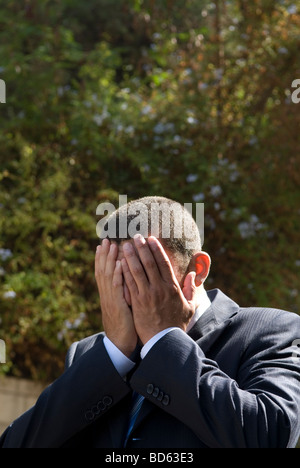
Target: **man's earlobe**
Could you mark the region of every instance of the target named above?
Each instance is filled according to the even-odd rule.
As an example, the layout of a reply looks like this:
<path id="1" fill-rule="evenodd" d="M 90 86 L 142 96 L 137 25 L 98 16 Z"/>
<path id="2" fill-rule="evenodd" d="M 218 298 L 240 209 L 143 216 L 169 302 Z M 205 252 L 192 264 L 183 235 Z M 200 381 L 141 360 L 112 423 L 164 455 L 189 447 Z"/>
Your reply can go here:
<path id="1" fill-rule="evenodd" d="M 194 257 L 195 267 L 196 274 L 195 283 L 197 287 L 201 286 L 205 281 L 207 278 L 209 274 L 211 263 L 211 259 L 209 255 L 205 252 L 199 252 L 201 253 L 197 253 Z"/>

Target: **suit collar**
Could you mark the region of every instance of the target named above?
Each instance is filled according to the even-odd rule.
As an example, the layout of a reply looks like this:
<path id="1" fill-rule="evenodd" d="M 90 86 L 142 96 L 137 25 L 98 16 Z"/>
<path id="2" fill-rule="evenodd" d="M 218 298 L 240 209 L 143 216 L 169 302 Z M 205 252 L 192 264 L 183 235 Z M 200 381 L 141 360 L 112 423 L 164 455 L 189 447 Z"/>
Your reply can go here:
<path id="1" fill-rule="evenodd" d="M 193 327 L 188 334 L 194 341 L 196 341 L 213 331 L 214 329 L 218 328 L 222 329 L 222 324 L 226 325 L 231 318 L 237 314 L 240 308 L 237 303 L 232 300 L 221 291 L 218 289 L 213 289 L 215 290 L 208 291 L 207 294 L 211 302 L 210 306 L 199 319 Z"/>

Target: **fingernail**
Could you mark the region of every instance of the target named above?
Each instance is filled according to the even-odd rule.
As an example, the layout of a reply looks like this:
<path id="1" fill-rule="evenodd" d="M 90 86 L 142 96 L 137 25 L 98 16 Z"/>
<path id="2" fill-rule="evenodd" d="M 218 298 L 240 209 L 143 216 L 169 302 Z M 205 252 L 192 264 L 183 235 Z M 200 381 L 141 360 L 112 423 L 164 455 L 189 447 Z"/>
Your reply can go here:
<path id="1" fill-rule="evenodd" d="M 126 242 L 123 247 L 125 253 L 132 253 L 133 251 L 133 246 L 130 244 L 132 243 Z"/>
<path id="2" fill-rule="evenodd" d="M 157 248 L 156 238 L 152 236 L 148 238 L 148 242 L 151 247 L 153 248 Z"/>
<path id="3" fill-rule="evenodd" d="M 136 234 L 134 237 L 135 242 L 139 245 L 144 245 L 146 242 L 144 237 L 140 234 Z"/>

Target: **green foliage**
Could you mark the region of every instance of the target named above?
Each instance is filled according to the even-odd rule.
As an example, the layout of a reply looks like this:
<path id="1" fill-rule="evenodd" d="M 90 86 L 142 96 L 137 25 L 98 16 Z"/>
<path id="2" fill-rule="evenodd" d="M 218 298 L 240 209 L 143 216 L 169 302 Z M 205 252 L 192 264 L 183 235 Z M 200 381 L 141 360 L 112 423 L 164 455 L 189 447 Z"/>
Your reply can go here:
<path id="1" fill-rule="evenodd" d="M 238 2 L 182 0 L 89 0 L 30 0 L 23 2 L 0 2 L 0 77 L 7 83 L 7 105 L 1 105 L 0 162 L 0 308 L 1 338 L 6 340 L 9 363 L 0 370 L 10 374 L 49 380 L 60 374 L 66 349 L 72 342 L 101 329 L 101 317 L 93 273 L 98 203 L 109 200 L 117 206 L 119 194 L 127 194 L 129 199 L 152 194 L 168 196 L 181 202 L 205 202 L 205 248 L 212 255 L 213 267 L 207 287 L 220 287 L 243 305 L 273 306 L 298 312 L 300 303 L 298 246 L 300 241 L 299 107 L 291 103 L 291 82 L 300 76 L 298 61 L 300 16 L 293 2 L 255 0 Z"/>

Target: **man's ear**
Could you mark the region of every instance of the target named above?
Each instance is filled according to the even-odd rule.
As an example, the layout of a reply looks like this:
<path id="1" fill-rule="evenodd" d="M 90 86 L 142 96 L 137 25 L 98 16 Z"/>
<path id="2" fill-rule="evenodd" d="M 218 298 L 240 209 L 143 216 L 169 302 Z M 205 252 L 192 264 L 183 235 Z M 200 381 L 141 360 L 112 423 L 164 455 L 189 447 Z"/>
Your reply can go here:
<path id="1" fill-rule="evenodd" d="M 193 270 L 196 272 L 195 283 L 196 287 L 200 286 L 204 283 L 207 278 L 209 274 L 211 263 L 211 259 L 209 255 L 205 252 L 202 251 L 194 255 L 193 259 L 192 260 L 193 264 L 192 265 Z"/>

